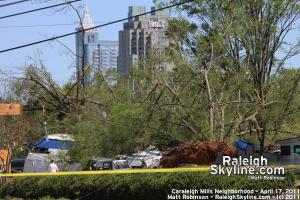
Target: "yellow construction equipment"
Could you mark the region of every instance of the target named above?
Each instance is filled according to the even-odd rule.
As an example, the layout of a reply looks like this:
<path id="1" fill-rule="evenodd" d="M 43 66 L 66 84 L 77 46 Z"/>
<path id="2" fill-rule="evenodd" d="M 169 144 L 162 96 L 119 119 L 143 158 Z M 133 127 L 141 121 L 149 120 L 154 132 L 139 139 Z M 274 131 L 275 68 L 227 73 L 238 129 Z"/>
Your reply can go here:
<path id="1" fill-rule="evenodd" d="M 15 104 L 0 103 L 0 117 L 9 116 L 18 116 L 22 115 L 23 110 L 23 106 L 20 104 Z M 0 174 L 7 173 L 11 173 L 11 152 L 10 148 L 3 148 L 1 149 L 0 150 Z M 4 185 L 7 180 L 6 181 L 6 177 L 0 177 L 0 189 Z"/>
<path id="2" fill-rule="evenodd" d="M 18 116 L 22 115 L 22 113 L 23 109 L 21 104 L 17 104 L 15 103 L 11 104 L 7 103 L 0 103 L 0 117 L 5 116 Z M 0 149 L 0 173 L 10 173 L 10 163 L 11 153 L 9 148 L 2 148 L 4 149 Z"/>
<path id="3" fill-rule="evenodd" d="M 10 165 L 11 161 L 11 154 L 9 148 L 2 148 L 4 149 L 0 149 L 0 173 L 10 173 L 11 169 Z"/>

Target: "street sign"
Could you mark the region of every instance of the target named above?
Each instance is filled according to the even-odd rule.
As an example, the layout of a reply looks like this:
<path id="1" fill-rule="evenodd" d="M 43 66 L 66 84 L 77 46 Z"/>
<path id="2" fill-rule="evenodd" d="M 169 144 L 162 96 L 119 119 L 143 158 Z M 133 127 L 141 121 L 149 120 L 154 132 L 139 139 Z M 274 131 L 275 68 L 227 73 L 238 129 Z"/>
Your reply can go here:
<path id="1" fill-rule="evenodd" d="M 22 105 L 20 104 L 1 104 L 0 102 L 0 116 L 17 116 L 22 115 L 23 109 Z"/>

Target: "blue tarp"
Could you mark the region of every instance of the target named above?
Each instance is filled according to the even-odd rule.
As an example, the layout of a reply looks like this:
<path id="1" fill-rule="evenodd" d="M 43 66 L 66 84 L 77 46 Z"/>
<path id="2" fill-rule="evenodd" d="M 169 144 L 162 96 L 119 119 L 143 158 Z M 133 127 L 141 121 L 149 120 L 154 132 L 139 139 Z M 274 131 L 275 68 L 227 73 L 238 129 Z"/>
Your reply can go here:
<path id="1" fill-rule="evenodd" d="M 241 139 L 239 141 L 238 139 L 235 143 L 235 147 L 241 150 L 246 150 L 248 146 L 251 147 L 255 147 L 256 145 L 252 143 L 245 141 Z"/>
<path id="2" fill-rule="evenodd" d="M 33 145 L 36 148 L 42 148 L 51 149 L 55 149 L 70 150 L 72 145 L 70 141 L 51 140 L 50 140 L 43 139 L 39 141 Z"/>

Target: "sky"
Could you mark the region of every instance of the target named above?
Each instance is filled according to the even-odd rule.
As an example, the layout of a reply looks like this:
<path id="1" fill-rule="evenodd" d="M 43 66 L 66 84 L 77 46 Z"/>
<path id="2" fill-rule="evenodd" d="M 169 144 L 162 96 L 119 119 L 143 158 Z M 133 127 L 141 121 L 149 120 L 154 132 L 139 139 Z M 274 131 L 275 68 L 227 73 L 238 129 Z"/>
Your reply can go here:
<path id="1" fill-rule="evenodd" d="M 79 24 L 78 16 L 74 10 L 68 8 L 58 13 L 58 9 L 63 7 L 58 7 L 55 9 L 50 9 L 9 18 L 0 19 L 0 50 L 2 50 L 28 43 L 75 31 Z M 58 43 L 57 41 L 49 42 L 0 54 L 0 70 L 8 72 L 14 76 L 18 76 L 24 69 L 25 64 L 35 63 L 38 60 L 42 60 L 46 68 L 52 73 L 54 78 L 60 85 L 68 81 L 75 71 L 74 64 L 75 66 L 74 58 L 69 52 L 61 43 L 67 46 L 75 52 L 75 35 L 60 39 Z M 146 6 L 148 12 L 153 4 L 152 0 L 88 0 L 87 6 L 92 16 L 93 20 L 96 25 L 127 17 L 128 13 L 128 7 L 132 5 L 141 5 Z M 0 7 L 0 17 L 41 7 L 62 3 L 62 0 L 53 0 L 43 3 L 46 0 L 32 0 L 31 2 L 23 3 L 6 7 Z M 119 23 L 98 29 L 100 40 L 118 40 L 118 31 L 122 29 L 123 24 Z M 72 4 L 76 7 L 81 7 L 81 16 L 85 4 L 84 0 L 80 2 Z M 15 0 L 5 0 L 0 2 L 0 6 L 2 4 L 17 1 Z"/>
<path id="2" fill-rule="evenodd" d="M 66 9 L 60 12 L 59 8 L 54 9 L 50 9 L 9 18 L 0 19 L 0 50 L 2 50 L 16 46 L 52 37 L 58 35 L 74 32 L 79 23 L 78 17 L 75 11 L 71 9 Z M 53 78 L 61 85 L 68 81 L 75 72 L 74 64 L 75 66 L 74 58 L 62 44 L 75 51 L 75 35 L 63 38 L 58 41 L 49 42 L 4 53 L 0 53 L 0 70 L 10 72 L 14 76 L 19 76 L 26 64 L 34 63 L 38 60 L 41 60 L 47 69 L 53 74 Z M 146 6 L 148 12 L 153 5 L 152 0 L 88 0 L 87 6 L 92 16 L 93 20 L 96 25 L 127 17 L 128 11 L 128 7 L 132 5 L 142 5 Z M 45 0 L 32 0 L 31 2 L 23 3 L 6 7 L 0 7 L 0 17 L 15 13 L 21 12 L 36 8 L 62 3 L 64 0 L 48 0 L 46 3 Z M 118 40 L 118 31 L 122 29 L 122 23 L 119 23 L 98 29 L 100 40 Z M 286 65 L 300 67 L 300 55 L 289 60 Z M 291 41 L 299 37 L 299 30 L 289 35 Z M 85 5 L 85 0 L 80 1 L 82 2 L 72 4 L 76 7 L 81 7 L 82 12 Z M 2 4 L 17 1 L 15 0 L 1 0 L 0 5 Z"/>

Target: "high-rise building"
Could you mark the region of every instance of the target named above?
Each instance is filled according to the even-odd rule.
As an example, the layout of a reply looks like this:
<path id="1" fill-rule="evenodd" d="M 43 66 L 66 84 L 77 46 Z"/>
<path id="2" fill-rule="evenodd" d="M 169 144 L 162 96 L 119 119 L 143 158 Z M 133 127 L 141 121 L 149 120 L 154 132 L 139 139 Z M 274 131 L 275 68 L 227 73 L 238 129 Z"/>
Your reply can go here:
<path id="1" fill-rule="evenodd" d="M 96 29 L 93 29 L 82 32 L 76 34 L 76 65 L 77 69 L 81 68 L 83 64 L 85 65 L 89 65 L 93 67 L 95 66 L 98 67 L 100 66 L 100 55 L 98 39 L 98 33 Z M 86 8 L 83 15 L 82 20 L 81 18 L 81 23 L 78 28 L 76 28 L 77 31 L 81 31 L 83 29 L 87 29 L 91 28 L 95 26 L 93 22 L 92 18 L 87 8 Z"/>
<path id="2" fill-rule="evenodd" d="M 99 41 L 100 47 L 100 65 L 101 69 L 106 70 L 110 68 L 117 68 L 117 64 L 118 48 L 118 41 L 109 41 L 101 40 Z"/>
<path id="3" fill-rule="evenodd" d="M 137 17 L 132 18 L 123 24 L 123 30 L 119 32 L 119 44 L 118 67 L 118 73 L 125 78 L 127 78 L 132 66 L 136 64 L 138 66 L 147 58 L 148 54 L 151 49 L 153 50 L 163 58 L 162 49 L 167 46 L 169 42 L 166 37 L 165 33 L 168 27 L 168 21 L 170 18 L 170 10 L 166 9 L 165 10 L 154 12 L 149 15 L 145 15 Z M 129 9 L 128 16 L 131 17 L 147 12 L 145 6 L 130 6 Z M 159 70 L 167 70 L 171 69 L 172 65 L 164 61 L 158 67 Z M 151 8 L 153 11 L 161 6 L 157 5 Z"/>
<path id="4" fill-rule="evenodd" d="M 118 43 L 118 41 L 109 41 L 99 40 L 98 33 L 96 29 L 93 29 L 82 32 L 76 34 L 76 66 L 77 70 L 81 69 L 83 64 L 85 67 L 89 67 L 88 73 L 89 72 L 86 76 L 86 80 L 89 80 L 94 70 L 98 70 L 105 71 L 110 68 L 117 68 Z M 83 29 L 89 29 L 95 26 L 92 19 L 91 15 L 86 7 L 81 20 L 81 24 L 79 26 L 76 30 L 79 31 Z"/>

